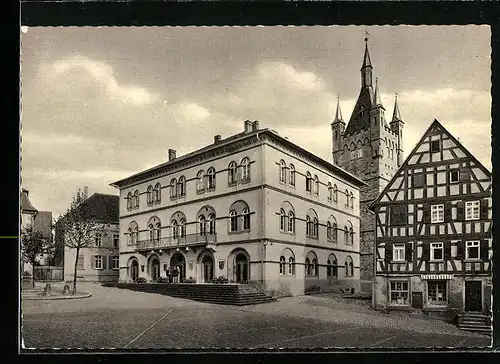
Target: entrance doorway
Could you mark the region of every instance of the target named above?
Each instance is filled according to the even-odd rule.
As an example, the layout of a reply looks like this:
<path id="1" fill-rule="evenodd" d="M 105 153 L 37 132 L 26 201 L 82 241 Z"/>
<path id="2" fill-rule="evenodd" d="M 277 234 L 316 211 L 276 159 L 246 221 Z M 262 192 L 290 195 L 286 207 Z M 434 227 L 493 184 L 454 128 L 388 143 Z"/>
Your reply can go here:
<path id="1" fill-rule="evenodd" d="M 137 260 L 134 259 L 131 263 L 130 272 L 130 276 L 131 280 L 135 282 L 135 281 L 138 277 L 139 273 L 139 266 Z"/>
<path id="2" fill-rule="evenodd" d="M 482 312 L 482 281 L 465 281 L 465 311 L 473 311 Z"/>
<path id="3" fill-rule="evenodd" d="M 203 280 L 205 283 L 209 283 L 212 281 L 214 273 L 214 263 L 213 259 L 210 255 L 206 255 L 202 260 L 202 268 Z"/>
<path id="4" fill-rule="evenodd" d="M 160 264 L 159 260 L 155 258 L 151 262 L 151 278 L 153 281 L 157 281 L 160 276 Z"/>
<path id="5" fill-rule="evenodd" d="M 175 267 L 179 267 L 180 271 L 179 280 L 180 283 L 183 279 L 185 279 L 186 272 L 185 268 L 186 265 L 184 256 L 180 253 L 176 252 L 172 257 L 170 262 L 170 266 L 173 270 Z"/>
<path id="6" fill-rule="evenodd" d="M 247 283 L 249 279 L 249 261 L 247 255 L 243 253 L 238 253 L 235 258 L 235 281 L 238 283 Z"/>

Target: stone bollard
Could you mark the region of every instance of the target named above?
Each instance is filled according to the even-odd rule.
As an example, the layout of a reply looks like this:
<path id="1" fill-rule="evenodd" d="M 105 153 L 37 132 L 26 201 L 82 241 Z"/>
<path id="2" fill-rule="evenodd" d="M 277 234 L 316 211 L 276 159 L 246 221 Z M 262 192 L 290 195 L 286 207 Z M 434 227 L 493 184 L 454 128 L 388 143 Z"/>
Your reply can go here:
<path id="1" fill-rule="evenodd" d="M 70 289 L 68 284 L 65 284 L 63 290 L 63 294 L 68 294 L 70 293 Z"/>

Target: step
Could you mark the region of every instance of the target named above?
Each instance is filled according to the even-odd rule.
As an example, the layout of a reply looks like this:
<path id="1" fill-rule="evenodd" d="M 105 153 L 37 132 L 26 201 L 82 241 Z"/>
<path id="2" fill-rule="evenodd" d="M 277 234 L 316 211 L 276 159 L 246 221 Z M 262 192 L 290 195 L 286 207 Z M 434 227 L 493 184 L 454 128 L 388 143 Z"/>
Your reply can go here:
<path id="1" fill-rule="evenodd" d="M 465 317 L 484 317 L 486 318 L 490 316 L 480 313 L 475 313 L 465 312 L 467 313 L 463 313 L 458 316 Z"/>

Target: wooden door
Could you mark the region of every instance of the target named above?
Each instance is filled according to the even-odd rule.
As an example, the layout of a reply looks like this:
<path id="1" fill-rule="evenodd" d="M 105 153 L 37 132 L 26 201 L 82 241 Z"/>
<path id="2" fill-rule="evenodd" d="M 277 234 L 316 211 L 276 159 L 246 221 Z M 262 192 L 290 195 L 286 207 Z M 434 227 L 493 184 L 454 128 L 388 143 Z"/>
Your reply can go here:
<path id="1" fill-rule="evenodd" d="M 482 312 L 482 281 L 465 281 L 465 311 L 473 311 Z"/>

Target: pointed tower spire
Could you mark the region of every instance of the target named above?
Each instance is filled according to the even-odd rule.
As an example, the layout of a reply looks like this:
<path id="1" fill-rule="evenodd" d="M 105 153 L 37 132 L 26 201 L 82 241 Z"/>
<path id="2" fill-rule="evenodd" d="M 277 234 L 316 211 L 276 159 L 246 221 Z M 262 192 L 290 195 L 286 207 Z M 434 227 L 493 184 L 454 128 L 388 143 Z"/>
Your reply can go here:
<path id="1" fill-rule="evenodd" d="M 337 105 L 335 118 L 334 122 L 340 122 L 344 123 L 342 116 L 342 114 L 340 106 L 340 95 L 337 95 Z"/>
<path id="2" fill-rule="evenodd" d="M 361 86 L 364 87 L 371 87 L 372 85 L 372 67 L 373 69 L 371 62 L 368 49 L 368 32 L 366 32 L 365 39 L 365 49 L 362 67 L 361 68 L 361 75 L 362 73 L 361 82 Z"/>
<path id="3" fill-rule="evenodd" d="M 380 95 L 378 84 L 378 78 L 376 78 L 375 92 L 374 95 L 374 107 L 383 107 L 381 100 Z"/>
<path id="4" fill-rule="evenodd" d="M 403 121 L 400 114 L 397 97 L 398 96 L 396 92 L 395 97 L 395 101 L 393 115 L 391 123 L 394 122 L 403 122 Z"/>

